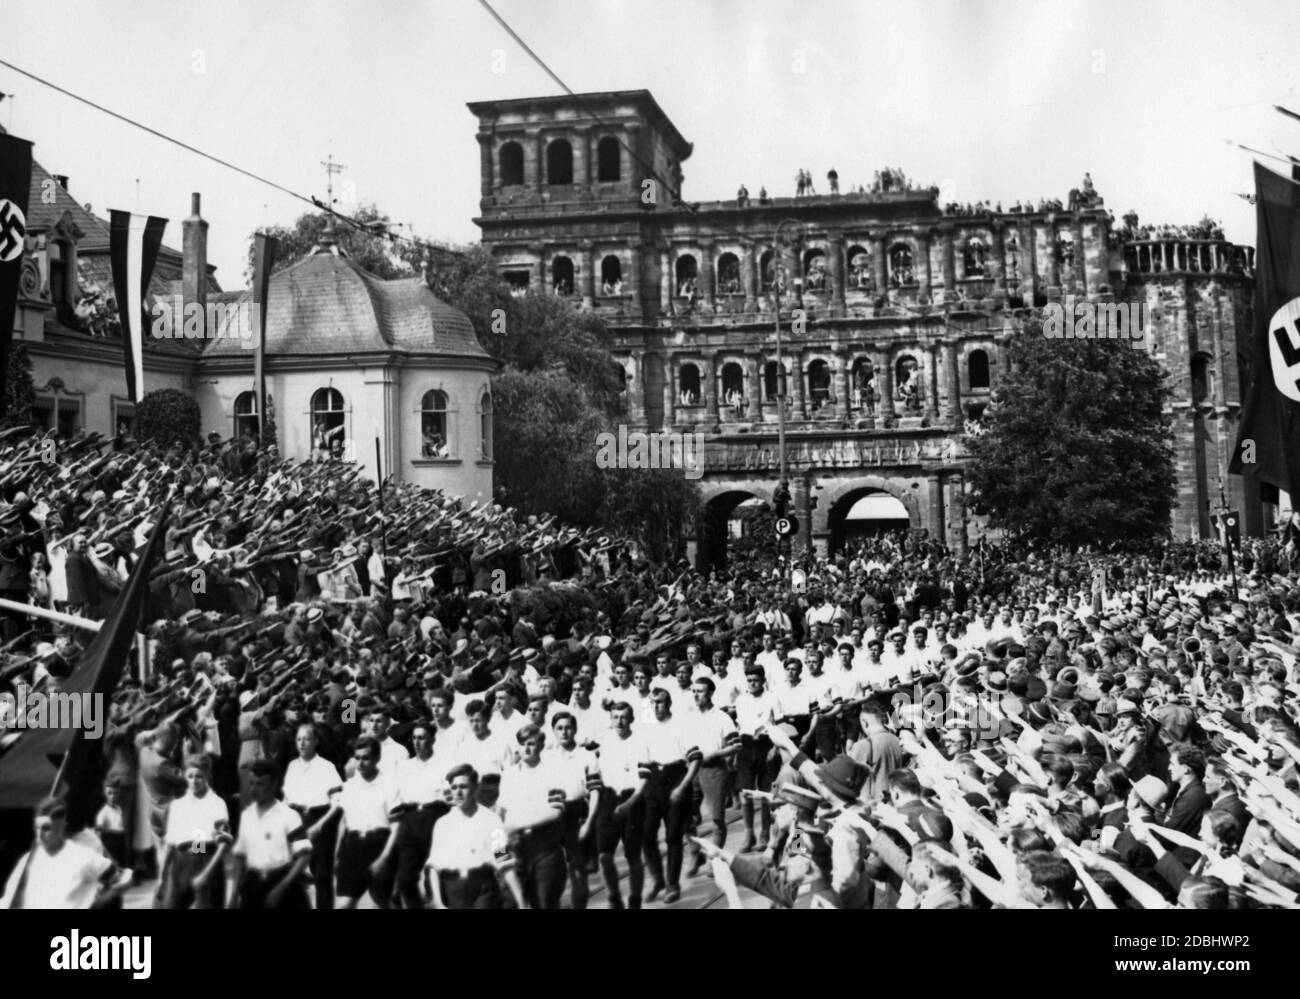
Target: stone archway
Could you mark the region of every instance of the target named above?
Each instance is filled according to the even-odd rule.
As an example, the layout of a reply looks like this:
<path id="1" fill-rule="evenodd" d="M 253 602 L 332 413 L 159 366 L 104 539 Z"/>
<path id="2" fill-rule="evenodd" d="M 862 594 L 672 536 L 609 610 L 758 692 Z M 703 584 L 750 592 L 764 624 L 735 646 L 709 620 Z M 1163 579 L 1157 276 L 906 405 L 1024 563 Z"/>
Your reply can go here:
<path id="1" fill-rule="evenodd" d="M 703 491 L 701 515 L 698 519 L 696 570 L 703 572 L 711 568 L 720 569 L 726 566 L 728 552 L 731 546 L 731 520 L 738 507 L 750 501 L 757 501 L 770 508 L 771 497 L 770 490 L 759 487 L 754 489 L 743 483 L 716 485 Z"/>
<path id="2" fill-rule="evenodd" d="M 829 530 L 829 550 L 835 551 L 841 548 L 850 537 L 876 533 L 885 531 L 925 526 L 917 498 L 906 491 L 898 484 L 881 476 L 866 476 L 843 486 L 828 498 L 827 526 Z M 878 517 L 866 520 L 850 521 L 848 517 L 860 500 L 879 496 L 883 502 L 876 503 Z"/>

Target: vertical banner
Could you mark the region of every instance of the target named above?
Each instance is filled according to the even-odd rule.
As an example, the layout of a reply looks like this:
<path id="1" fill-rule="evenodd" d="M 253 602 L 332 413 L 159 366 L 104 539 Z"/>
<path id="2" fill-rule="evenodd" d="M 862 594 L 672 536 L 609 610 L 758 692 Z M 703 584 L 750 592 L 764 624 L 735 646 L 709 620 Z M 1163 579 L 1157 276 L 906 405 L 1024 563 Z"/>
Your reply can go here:
<path id="1" fill-rule="evenodd" d="M 1229 470 L 1233 474 L 1255 477 L 1265 501 L 1277 502 L 1276 490 L 1287 490 L 1294 500 L 1300 493 L 1300 185 L 1255 163 L 1257 219 L 1256 277 L 1250 379 L 1241 415 L 1240 434 Z"/>
<path id="2" fill-rule="evenodd" d="M 144 394 L 143 351 L 144 302 L 153 273 L 167 220 L 151 216 L 146 217 L 119 210 L 110 210 L 110 259 L 121 330 L 128 395 L 136 404 Z"/>
<path id="3" fill-rule="evenodd" d="M 274 237 L 259 232 L 255 236 L 254 249 L 254 270 L 252 291 L 255 314 L 255 383 L 254 388 L 258 426 L 259 440 L 266 430 L 267 397 L 265 379 L 265 341 L 267 306 L 270 279 L 279 244 Z M 262 440 L 263 446 L 268 442 Z"/>
<path id="4" fill-rule="evenodd" d="M 26 239 L 26 218 L 31 180 L 32 142 L 0 133 L 0 407 L 4 407 L 3 389 L 7 382 L 8 362 L 16 312 L 16 304 Z"/>

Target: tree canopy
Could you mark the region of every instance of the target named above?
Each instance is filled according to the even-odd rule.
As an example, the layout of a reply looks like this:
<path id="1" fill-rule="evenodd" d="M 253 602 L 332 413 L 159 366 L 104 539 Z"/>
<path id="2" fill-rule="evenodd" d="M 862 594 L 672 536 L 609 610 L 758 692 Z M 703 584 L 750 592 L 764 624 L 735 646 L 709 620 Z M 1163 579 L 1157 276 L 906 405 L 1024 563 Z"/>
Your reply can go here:
<path id="1" fill-rule="evenodd" d="M 1146 351 L 1133 349 L 1127 340 L 1087 339 L 1047 339 L 1035 324 L 1009 343 L 1010 372 L 1003 372 L 984 420 L 988 432 L 972 439 L 972 510 L 990 517 L 990 525 L 1016 536 L 1074 545 L 1114 543 L 1167 533 L 1176 492 L 1171 418 L 1164 406 L 1169 395 L 1163 369 Z"/>

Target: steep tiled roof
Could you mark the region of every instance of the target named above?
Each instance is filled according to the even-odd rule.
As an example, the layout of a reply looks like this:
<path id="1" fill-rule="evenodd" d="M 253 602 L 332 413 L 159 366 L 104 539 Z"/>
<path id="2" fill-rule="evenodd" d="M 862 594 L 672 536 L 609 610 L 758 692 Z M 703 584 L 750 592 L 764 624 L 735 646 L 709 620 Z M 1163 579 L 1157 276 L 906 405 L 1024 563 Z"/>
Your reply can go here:
<path id="1" fill-rule="evenodd" d="M 441 301 L 419 278 L 384 281 L 369 274 L 345 256 L 321 251 L 272 276 L 267 317 L 267 352 L 275 355 L 335 355 L 374 351 L 433 354 L 489 359 L 465 314 Z M 243 352 L 236 341 L 209 340 L 208 355 L 219 356 Z M 244 291 L 239 300 L 247 300 L 251 294 Z"/>

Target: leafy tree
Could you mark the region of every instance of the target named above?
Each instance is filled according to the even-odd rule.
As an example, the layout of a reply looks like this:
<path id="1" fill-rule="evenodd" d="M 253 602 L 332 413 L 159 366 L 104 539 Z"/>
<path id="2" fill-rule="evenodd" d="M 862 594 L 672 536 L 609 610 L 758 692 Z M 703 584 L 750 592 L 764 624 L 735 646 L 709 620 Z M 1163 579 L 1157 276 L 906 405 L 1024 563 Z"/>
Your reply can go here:
<path id="1" fill-rule="evenodd" d="M 1132 349 L 1127 340 L 1050 340 L 1036 323 L 1009 344 L 1012 373 L 1004 372 L 984 421 L 988 432 L 969 441 L 973 454 L 971 473 L 973 512 L 990 516 L 990 525 L 1020 537 L 1074 545 L 1136 542 L 1167 533 L 1175 492 L 1171 418 L 1166 411 L 1165 371 L 1147 352 Z"/>
<path id="2" fill-rule="evenodd" d="M 383 280 L 419 275 L 417 265 L 421 258 L 421 248 L 407 241 L 390 239 L 383 234 L 390 221 L 375 205 L 364 205 L 352 216 L 364 226 L 360 229 L 336 218 L 333 223 L 335 241 L 354 263 Z M 323 239 L 328 216 L 323 212 L 308 212 L 299 217 L 292 227 L 277 226 L 262 231 L 279 241 L 273 272 L 277 273 L 305 258 Z M 247 263 L 246 280 L 251 280 L 254 263 L 254 242 L 250 237 Z"/>
<path id="3" fill-rule="evenodd" d="M 177 443 L 189 446 L 200 437 L 201 416 L 198 404 L 192 397 L 174 389 L 161 389 L 147 393 L 140 401 L 136 410 L 136 437 L 143 441 L 154 440 L 165 446 Z"/>
<path id="4" fill-rule="evenodd" d="M 611 469 L 603 473 L 605 493 L 598 515 L 598 522 L 637 540 L 648 557 L 655 561 L 670 561 L 682 557 L 687 539 L 694 536 L 695 522 L 701 501 L 698 487 L 678 469 L 662 468 L 658 469 Z"/>
<path id="5" fill-rule="evenodd" d="M 0 410 L 0 427 L 8 427 L 30 425 L 32 420 L 32 407 L 35 400 L 35 392 L 31 360 L 25 346 L 20 343 L 11 343 L 8 355 L 8 365 Z"/>

